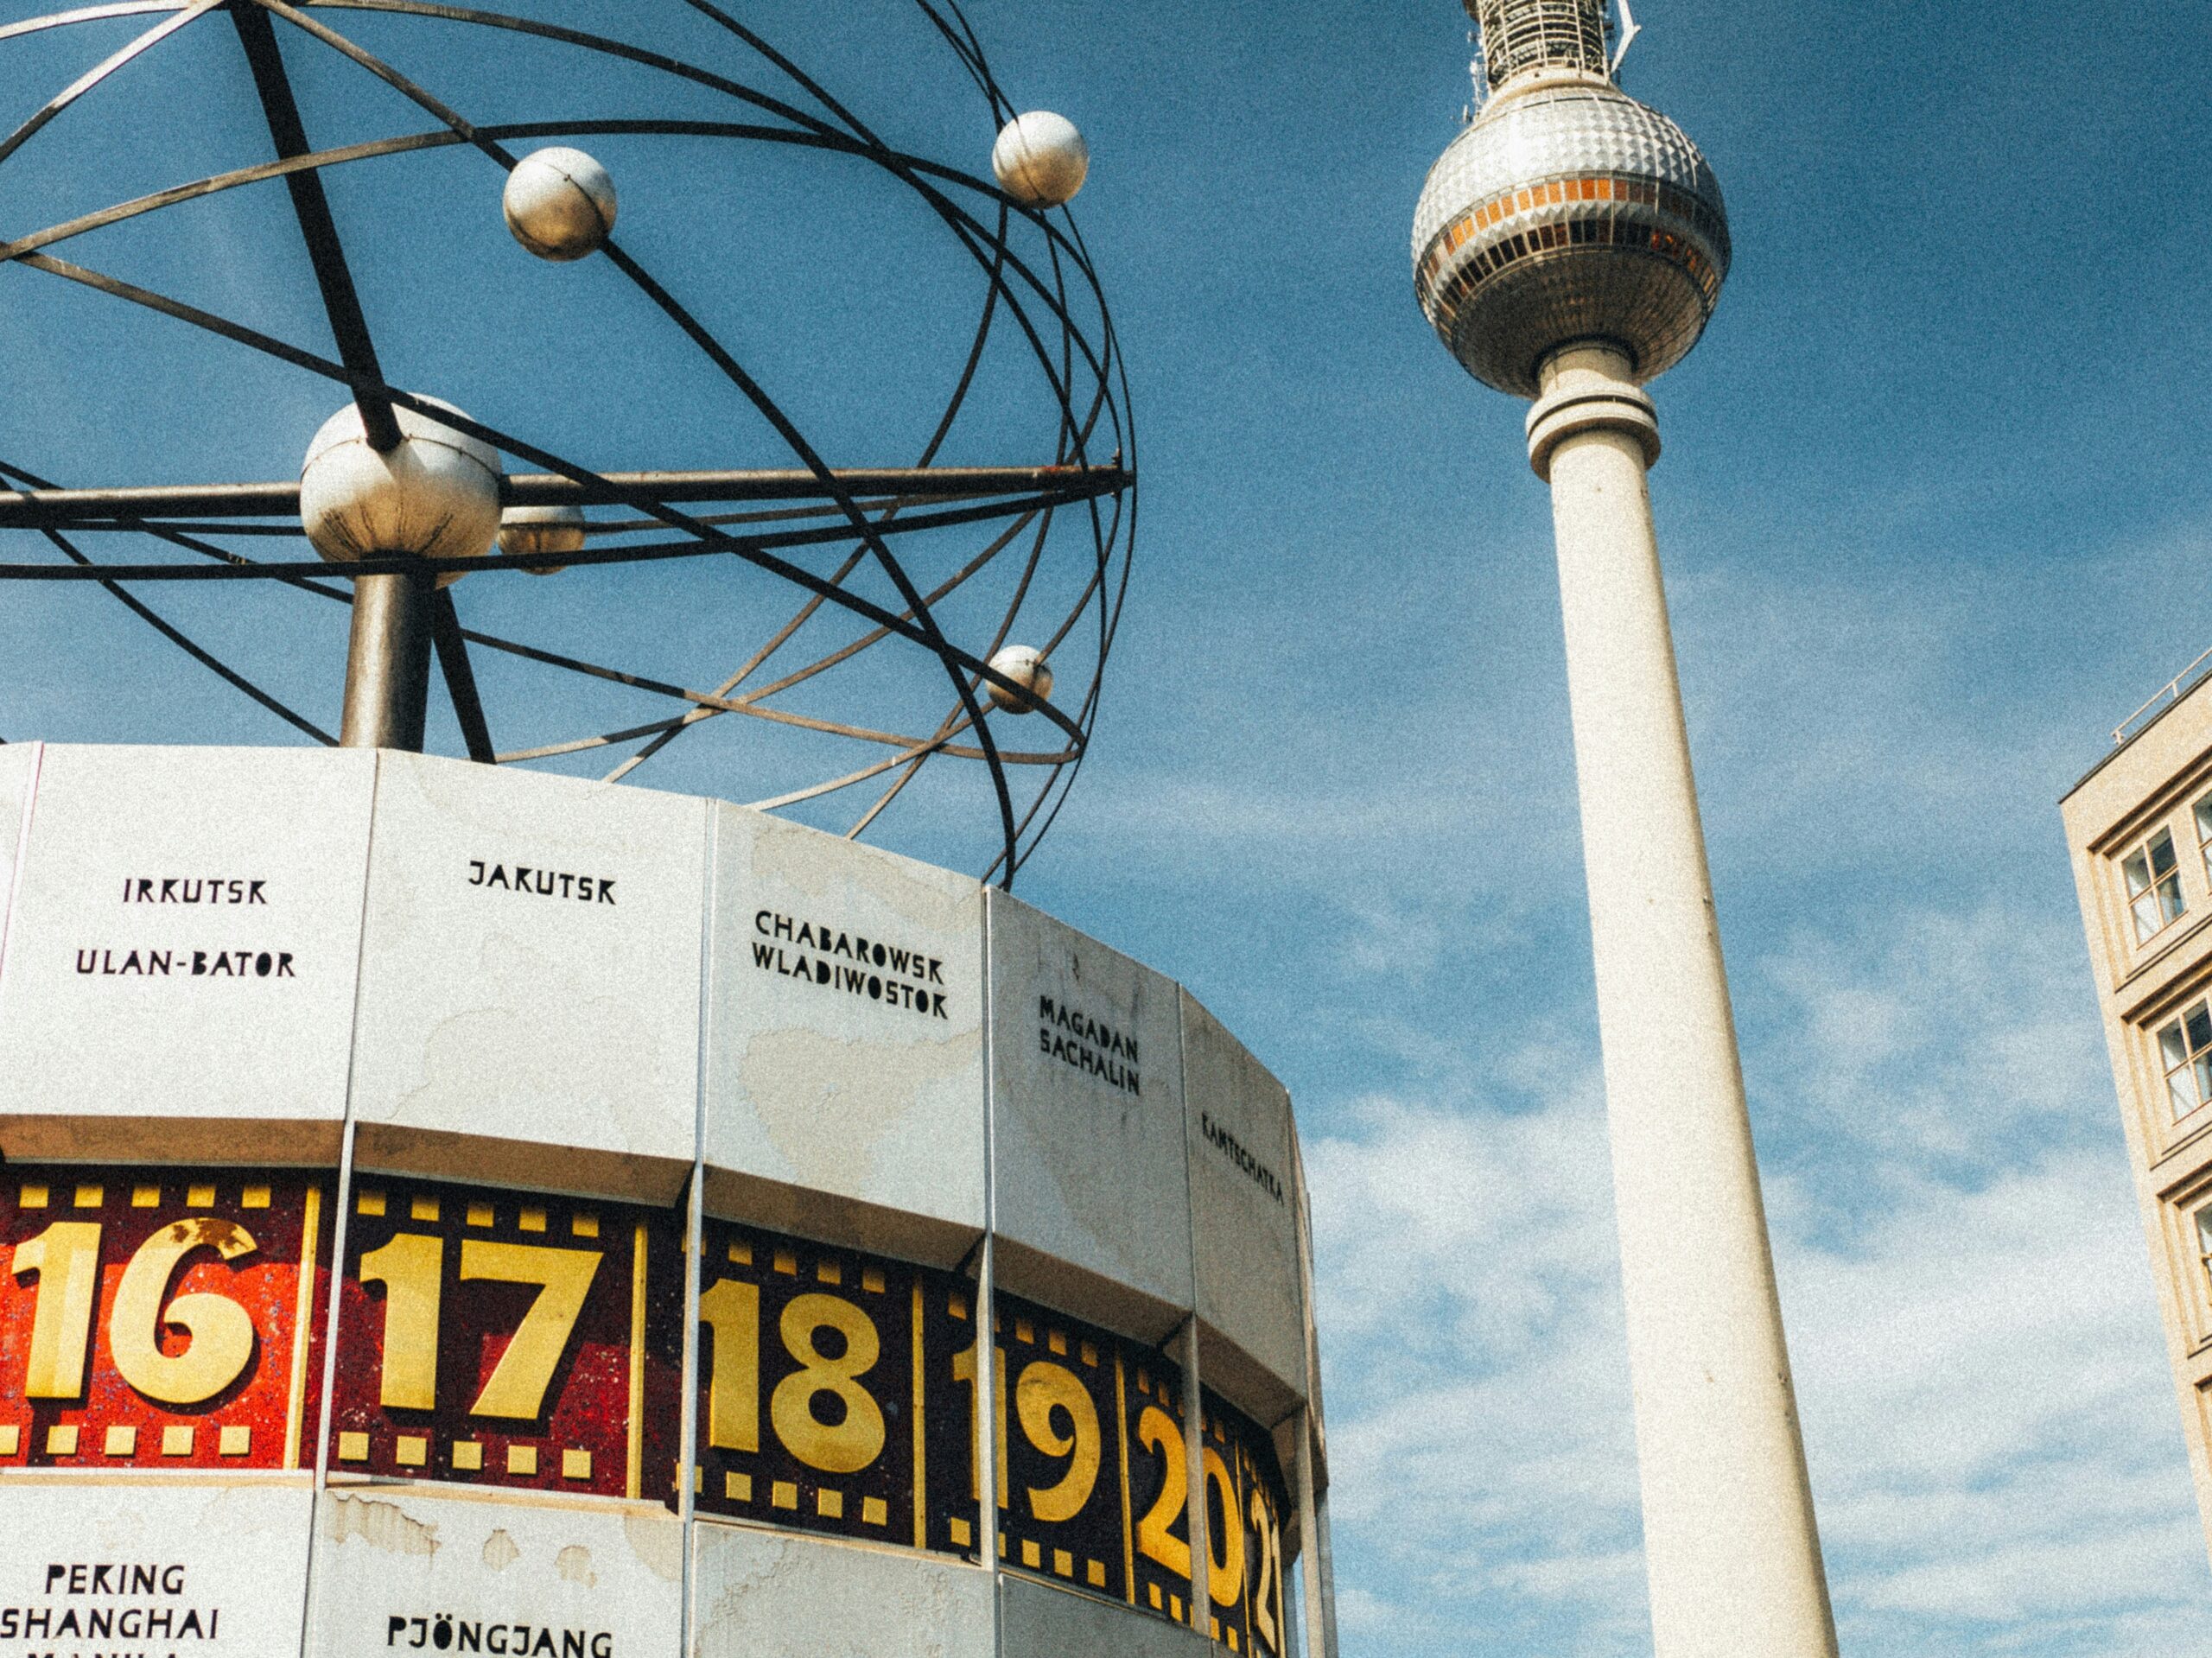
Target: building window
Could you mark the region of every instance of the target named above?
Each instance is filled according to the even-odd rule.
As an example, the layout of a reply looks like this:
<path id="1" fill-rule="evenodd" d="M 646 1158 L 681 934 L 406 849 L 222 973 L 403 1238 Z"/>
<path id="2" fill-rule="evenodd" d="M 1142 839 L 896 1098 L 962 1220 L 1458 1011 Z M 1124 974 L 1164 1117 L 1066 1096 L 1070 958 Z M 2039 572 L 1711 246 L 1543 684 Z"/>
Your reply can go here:
<path id="1" fill-rule="evenodd" d="M 2158 1039 L 2173 1120 L 2178 1121 L 2212 1100 L 2212 1011 L 2201 1001 L 2179 1017 L 2159 1030 Z"/>
<path id="2" fill-rule="evenodd" d="M 2123 861 L 2122 868 L 2137 943 L 2144 943 L 2184 912 L 2171 833 L 2163 828 Z M 2207 822 L 2203 805 L 2199 805 L 2200 822 Z"/>
<path id="3" fill-rule="evenodd" d="M 2212 1288 L 2212 1204 L 2198 1209 L 2195 1217 L 2198 1239 L 2198 1253 L 2207 1275 L 2208 1288 Z"/>
<path id="4" fill-rule="evenodd" d="M 2208 794 L 2195 804 L 2193 813 L 2202 854 L 2204 861 L 2209 881 L 2212 881 L 2212 794 Z"/>

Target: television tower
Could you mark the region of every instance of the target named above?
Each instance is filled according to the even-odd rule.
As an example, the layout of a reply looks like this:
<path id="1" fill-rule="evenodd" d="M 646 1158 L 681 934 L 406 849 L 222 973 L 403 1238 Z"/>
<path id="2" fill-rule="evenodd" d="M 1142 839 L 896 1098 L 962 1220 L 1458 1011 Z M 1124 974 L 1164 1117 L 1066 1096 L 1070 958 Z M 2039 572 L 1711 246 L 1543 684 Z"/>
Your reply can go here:
<path id="1" fill-rule="evenodd" d="M 1656 1658 L 1832 1658 L 1836 1650 L 1738 1054 L 1645 477 L 1661 451 L 1654 406 L 1642 387 L 1688 354 L 1713 310 L 1731 256 L 1724 204 L 1713 171 L 1677 125 L 1618 91 L 1602 0 L 1464 0 L 1481 30 L 1486 101 L 1431 170 L 1414 219 L 1414 286 L 1423 310 L 1459 362 L 1489 386 L 1535 400 L 1527 423 L 1531 466 L 1551 486 L 1612 1155 Z"/>

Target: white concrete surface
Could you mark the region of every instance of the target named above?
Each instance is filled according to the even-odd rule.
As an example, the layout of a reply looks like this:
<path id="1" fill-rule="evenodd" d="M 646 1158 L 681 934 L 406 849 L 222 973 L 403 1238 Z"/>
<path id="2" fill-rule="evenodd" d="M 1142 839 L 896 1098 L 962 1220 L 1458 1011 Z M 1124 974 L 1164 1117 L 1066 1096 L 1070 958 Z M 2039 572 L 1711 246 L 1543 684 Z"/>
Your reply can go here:
<path id="1" fill-rule="evenodd" d="M 1801 1439 L 1688 750 L 1646 481 L 1655 443 L 1649 405 L 1618 353 L 1595 346 L 1560 352 L 1544 368 L 1545 398 L 1531 414 L 1532 452 L 1552 486 L 1643 1495 L 1644 1538 L 1656 1658 L 1831 1658 L 1835 1641 Z"/>
<path id="2" fill-rule="evenodd" d="M 567 1188 L 664 1204 L 673 1200 L 689 1171 L 696 1138 L 701 928 L 705 877 L 706 804 L 694 798 L 387 752 L 381 755 L 365 917 L 353 1097 L 361 1166 Z"/>
<path id="3" fill-rule="evenodd" d="M 318 1505 L 307 1650 L 314 1658 L 467 1648 L 471 1638 L 486 1653 L 531 1654 L 545 1631 L 556 1655 L 572 1636 L 592 1658 L 675 1658 L 682 1646 L 683 1523 L 658 1505 L 438 1491 L 418 1484 L 366 1484 L 327 1490 Z M 438 1639 L 440 1619 L 449 1626 L 448 1640 Z"/>
<path id="4" fill-rule="evenodd" d="M 698 1658 L 993 1658 L 993 1573 L 952 1559 L 701 1520 L 694 1528 L 692 1653 Z"/>
<path id="5" fill-rule="evenodd" d="M 211 1474 L 135 1478 L 76 1474 L 43 1475 L 11 1471 L 0 1476 L 0 1653 L 124 1653 L 186 1651 L 210 1658 L 264 1658 L 298 1651 L 307 1582 L 308 1525 L 314 1498 L 306 1476 L 244 1478 Z"/>
<path id="6" fill-rule="evenodd" d="M 963 1255 L 984 1224 L 982 889 L 973 880 L 738 807 L 717 807 L 704 1136 L 708 1208 L 858 1248 L 947 1266 Z"/>
<path id="7" fill-rule="evenodd" d="M 10 1156 L 140 1161 L 334 1162 L 344 1108 L 375 759 L 319 751 L 55 745 L 45 746 L 0 981 L 0 1148 Z"/>
<path id="8" fill-rule="evenodd" d="M 988 894 L 992 1001 L 993 1159 L 998 1280 L 1010 1293 L 1062 1306 L 1076 1300 L 1116 1315 L 1093 1318 L 1135 1339 L 1156 1344 L 1167 1337 L 1193 1306 L 1189 1177 L 1184 1115 L 1179 990 L 1173 981 L 995 888 Z"/>

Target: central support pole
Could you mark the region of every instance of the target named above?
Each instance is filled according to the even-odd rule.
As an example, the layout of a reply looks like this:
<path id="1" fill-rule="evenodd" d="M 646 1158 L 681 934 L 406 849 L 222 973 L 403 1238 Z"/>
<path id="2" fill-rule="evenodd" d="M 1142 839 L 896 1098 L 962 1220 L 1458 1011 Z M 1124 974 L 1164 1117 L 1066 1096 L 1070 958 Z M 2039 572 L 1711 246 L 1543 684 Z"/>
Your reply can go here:
<path id="1" fill-rule="evenodd" d="M 1656 419 L 1625 355 L 1608 345 L 1574 345 L 1553 354 L 1541 369 L 1542 396 L 1528 419 L 1531 463 L 1552 487 L 1643 1501 L 1656 1658 L 1834 1658 L 1836 1648 L 1789 1369 L 1686 733 L 1645 474 L 1659 452 Z"/>
<path id="2" fill-rule="evenodd" d="M 420 753 L 423 747 L 433 635 L 434 575 L 402 573 L 356 577 L 340 742 L 346 747 L 385 747 Z"/>

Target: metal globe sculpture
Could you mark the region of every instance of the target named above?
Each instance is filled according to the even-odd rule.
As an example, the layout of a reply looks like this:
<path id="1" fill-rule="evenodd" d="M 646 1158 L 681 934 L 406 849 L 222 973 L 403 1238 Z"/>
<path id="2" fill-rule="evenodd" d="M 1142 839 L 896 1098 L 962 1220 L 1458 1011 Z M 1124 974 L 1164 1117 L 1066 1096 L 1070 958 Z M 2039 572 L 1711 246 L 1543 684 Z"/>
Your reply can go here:
<path id="1" fill-rule="evenodd" d="M 1005 124 L 992 151 L 993 172 L 1002 187 L 1018 200 L 1033 206 L 1063 206 L 1080 191 L 1087 178 L 1090 161 L 1087 143 L 1075 124 L 1055 112 L 1040 111 L 1024 113 Z"/>
<path id="2" fill-rule="evenodd" d="M 380 453 L 370 441 L 359 409 L 351 403 L 331 416 L 311 441 L 300 473 L 300 517 L 306 537 L 319 555 L 333 563 L 350 564 L 377 557 L 408 556 L 447 561 L 475 559 L 488 552 L 499 527 L 499 456 L 493 447 L 411 409 L 393 411 L 401 438 L 397 446 Z M 435 578 L 442 587 L 460 579 L 459 569 L 446 569 Z"/>
<path id="3" fill-rule="evenodd" d="M 372 13 L 280 1 L 144 9 L 87 8 L 0 26 L 0 61 L 10 85 L 54 89 L 0 144 L 0 183 L 22 204 L 67 197 L 67 216 L 39 223 L 27 209 L 0 244 L 10 338 L 39 342 L 31 359 L 0 353 L 0 577 L 117 606 L 306 740 L 457 747 L 485 763 L 689 786 L 871 839 L 913 829 L 907 847 L 1006 884 L 1034 850 L 1081 766 L 1125 592 L 1135 514 L 1135 435 L 1120 348 L 1090 251 L 1058 212 L 1084 181 L 1082 136 L 1059 117 L 1023 114 L 1001 88 L 969 22 L 938 0 L 881 10 L 864 54 L 812 63 L 719 7 L 622 12 L 619 33 L 415 0 L 377 0 Z M 383 678 L 349 674 L 342 726 L 334 692 L 347 607 L 410 648 Z M 162 741 L 205 732 L 181 726 L 192 700 L 169 691 L 119 704 L 97 735 Z M 1019 681 L 990 665 L 1009 638 L 1032 638 L 1059 671 Z M 399 718 L 355 721 L 354 690 L 396 685 Z M 907 78 L 880 114 L 865 107 L 884 61 Z M 354 406 L 299 458 L 334 396 Z M 98 673 L 143 677 L 104 638 Z M 994 722 L 1033 712 L 1020 746 L 1001 743 Z M 97 433 L 59 461 L 59 430 Z M 133 124 L 148 98 L 162 100 L 158 127 Z"/>
<path id="4" fill-rule="evenodd" d="M 1516 396 L 1537 397 L 1541 361 L 1560 346 L 1585 340 L 1613 343 L 1627 352 L 1638 383 L 1654 378 L 1688 353 L 1714 310 L 1728 267 L 1731 246 L 1720 187 L 1701 153 L 1676 124 L 1610 84 L 1600 12 L 1594 3 L 1506 4 L 1504 0 L 1469 0 L 1468 10 L 1484 21 L 1488 102 L 1431 169 L 1416 209 L 1412 235 L 1415 289 L 1424 313 L 1457 359 L 1483 383 Z"/>
<path id="5" fill-rule="evenodd" d="M 536 151 L 523 158 L 510 173 L 501 198 L 505 220 L 518 242 L 534 254 L 552 262 L 570 262 L 598 251 L 613 231 L 618 212 L 618 196 L 607 170 L 591 156 L 573 148 L 555 146 Z"/>

